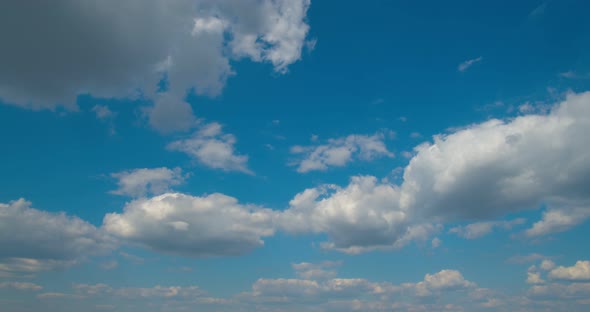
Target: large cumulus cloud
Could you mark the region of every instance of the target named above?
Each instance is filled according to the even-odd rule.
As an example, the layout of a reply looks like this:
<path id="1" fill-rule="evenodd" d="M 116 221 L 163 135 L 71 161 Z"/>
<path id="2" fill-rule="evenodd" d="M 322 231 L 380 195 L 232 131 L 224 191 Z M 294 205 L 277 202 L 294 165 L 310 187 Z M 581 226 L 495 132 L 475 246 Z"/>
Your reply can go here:
<path id="1" fill-rule="evenodd" d="M 309 30 L 306 18 L 310 0 L 174 0 L 170 1 L 152 0 L 60 0 L 40 3 L 33 1 L 3 1 L 0 5 L 0 37 L 4 46 L 0 51 L 0 99 L 6 103 L 36 109 L 54 109 L 59 106 L 75 111 L 77 95 L 88 93 L 96 97 L 117 98 L 138 96 L 140 93 L 157 102 L 154 109 L 149 110 L 151 124 L 165 131 L 176 130 L 166 118 L 184 117 L 180 130 L 190 127 L 192 110 L 183 101 L 186 92 L 192 90 L 199 94 L 215 95 L 221 91 L 228 77 L 235 74 L 230 64 L 232 59 L 248 58 L 253 61 L 270 63 L 277 72 L 284 73 L 289 65 L 300 59 Z M 170 96 L 155 96 L 159 81 L 167 76 Z"/>
<path id="2" fill-rule="evenodd" d="M 239 204 L 237 199 L 218 193 L 202 197 L 198 197 L 177 193 L 168 193 L 148 199 L 138 199 L 128 204 L 122 213 L 110 213 L 105 216 L 103 226 L 106 231 L 128 242 L 142 245 L 157 251 L 195 257 L 239 255 L 250 251 L 265 244 L 261 238 L 275 234 L 272 222 L 274 211 L 256 206 Z"/>

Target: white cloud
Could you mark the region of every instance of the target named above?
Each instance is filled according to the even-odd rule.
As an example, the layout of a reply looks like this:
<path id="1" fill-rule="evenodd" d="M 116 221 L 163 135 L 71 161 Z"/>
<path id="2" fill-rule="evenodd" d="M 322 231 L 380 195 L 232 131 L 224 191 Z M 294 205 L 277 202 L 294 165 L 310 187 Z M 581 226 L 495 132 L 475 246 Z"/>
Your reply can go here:
<path id="1" fill-rule="evenodd" d="M 305 262 L 293 264 L 292 266 L 296 273 L 298 277 L 309 280 L 321 280 L 328 279 L 336 277 L 337 273 L 335 268 L 342 264 L 339 262 L 333 262 L 328 261 L 321 263 L 317 264 Z"/>
<path id="2" fill-rule="evenodd" d="M 332 166 L 341 167 L 346 165 L 354 160 L 370 161 L 370 160 L 381 157 L 394 157 L 394 154 L 388 150 L 384 142 L 384 133 L 378 133 L 372 136 L 362 135 L 350 135 L 346 137 L 328 140 L 327 144 L 312 146 L 293 146 L 290 153 L 297 154 L 303 154 L 302 158 L 292 163 L 297 166 L 297 172 L 304 173 L 311 171 L 318 170 L 322 171 L 327 169 Z"/>
<path id="3" fill-rule="evenodd" d="M 464 62 L 458 65 L 458 71 L 463 72 L 465 71 L 475 64 L 483 60 L 483 59 L 481 56 L 476 58 L 464 61 Z"/>
<path id="4" fill-rule="evenodd" d="M 182 168 L 175 168 L 171 169 L 164 167 L 160 168 L 143 168 L 120 172 L 111 174 L 112 177 L 118 179 L 118 189 L 111 191 L 112 194 L 123 195 L 133 197 L 142 197 L 149 194 L 158 195 L 169 191 L 170 187 L 179 185 L 184 183 L 187 176 L 182 174 Z"/>
<path id="5" fill-rule="evenodd" d="M 587 303 L 583 301 L 590 296 L 590 261 L 581 261 L 576 262 L 574 266 L 569 267 L 559 266 L 555 267 L 553 262 L 547 263 L 545 262 L 541 264 L 543 271 L 536 271 L 535 267 L 529 268 L 529 278 L 532 272 L 535 276 L 534 280 L 528 279 L 534 285 L 528 290 L 526 296 L 534 303 L 548 305 L 566 304 L 565 306 L 553 307 L 556 310 L 564 310 L 566 305 L 568 310 L 572 310 L 574 307 L 581 308 Z M 547 273 L 548 281 L 542 280 L 542 273 Z"/>
<path id="6" fill-rule="evenodd" d="M 201 164 L 214 169 L 221 169 L 225 171 L 238 171 L 249 174 L 254 174 L 247 168 L 248 156 L 244 155 L 236 154 L 234 145 L 237 143 L 235 136 L 231 134 L 226 134 L 222 132 L 222 126 L 218 123 L 213 122 L 203 126 L 189 138 L 172 142 L 168 146 L 168 150 L 183 152 L 192 157 Z"/>
<path id="7" fill-rule="evenodd" d="M 559 74 L 559 76 L 564 78 L 571 79 L 586 79 L 590 78 L 590 73 L 583 74 L 579 73 L 574 72 L 576 71 L 568 70 L 570 71 L 563 72 Z"/>
<path id="8" fill-rule="evenodd" d="M 557 265 L 553 262 L 553 261 L 546 259 L 542 261 L 540 265 L 541 268 L 546 271 L 551 270 Z"/>
<path id="9" fill-rule="evenodd" d="M 449 230 L 449 233 L 454 233 L 461 237 L 468 239 L 475 239 L 486 235 L 490 233 L 495 228 L 499 228 L 509 230 L 514 226 L 523 224 L 526 220 L 522 218 L 518 218 L 510 221 L 494 221 L 480 222 L 474 223 L 464 226 L 460 226 L 454 227 Z"/>
<path id="10" fill-rule="evenodd" d="M 89 93 L 96 97 L 117 98 L 137 96 L 139 89 L 146 97 L 153 98 L 158 82 L 164 74 L 168 77 L 169 91 L 181 100 L 187 91 L 194 89 L 196 93 L 215 95 L 221 91 L 227 78 L 233 74 L 229 59 L 246 57 L 255 62 L 267 62 L 272 64 L 276 72 L 285 73 L 289 65 L 300 59 L 309 30 L 306 18 L 310 0 L 230 0 L 214 1 L 210 0 L 180 1 L 138 0 L 106 1 L 84 0 L 78 1 L 58 0 L 57 3 L 45 4 L 32 11 L 24 2 L 3 2 L 0 6 L 0 37 L 4 38 L 5 48 L 0 51 L 0 98 L 9 103 L 35 109 L 53 109 L 58 106 L 76 110 L 76 95 Z M 43 31 L 32 25 L 44 25 Z"/>
<path id="11" fill-rule="evenodd" d="M 401 186 L 389 183 L 385 178 L 380 184 L 375 177 L 354 177 L 346 188 L 329 185 L 308 189 L 296 195 L 289 207 L 279 218 L 279 227 L 290 233 L 325 233 L 329 240 L 322 247 L 353 253 L 379 249 L 400 247 L 415 239 L 425 239 L 438 229 L 437 224 L 456 221 L 476 220 L 481 222 L 451 230 L 469 238 L 481 236 L 496 228 L 508 229 L 525 221 L 521 219 L 510 221 L 486 221 L 509 213 L 540 207 L 542 203 L 549 207 L 542 220 L 525 232 L 530 237 L 565 230 L 582 222 L 590 216 L 590 198 L 586 189 L 590 181 L 590 149 L 585 143 L 586 133 L 590 133 L 590 92 L 579 94 L 570 94 L 547 114 L 521 116 L 505 121 L 496 119 L 462 128 L 449 134 L 434 136 L 434 143 L 424 143 L 415 148 L 415 154 L 405 169 Z M 305 147 L 293 147 L 294 152 L 306 152 Z"/>
<path id="12" fill-rule="evenodd" d="M 0 271 L 9 272 L 26 272 L 31 273 L 65 267 L 74 264 L 88 256 L 106 253 L 113 249 L 115 244 L 113 239 L 94 226 L 78 218 L 61 213 L 53 213 L 37 210 L 31 207 L 31 202 L 22 199 L 6 204 L 0 203 Z"/>
<path id="13" fill-rule="evenodd" d="M 568 267 L 560 266 L 552 269 L 548 274 L 551 279 L 559 280 L 574 281 L 581 281 L 590 282 L 590 261 L 577 261 L 574 266 Z"/>
<path id="14" fill-rule="evenodd" d="M 545 282 L 541 277 L 540 273 L 538 272 L 527 272 L 527 278 L 526 282 L 529 284 L 542 284 Z"/>
<path id="15" fill-rule="evenodd" d="M 376 282 L 359 278 L 327 278 L 316 279 L 312 278 L 298 279 L 259 279 L 254 283 L 250 292 L 242 293 L 235 298 L 241 302 L 255 304 L 258 310 L 280 311 L 272 309 L 273 305 L 280 304 L 281 311 L 426 311 L 453 311 L 459 311 L 463 309 L 462 304 L 472 305 L 480 300 L 489 300 L 494 299 L 489 293 L 484 293 L 472 282 L 465 280 L 460 272 L 453 270 L 443 270 L 434 274 L 426 274 L 424 280 L 417 283 L 406 283 L 399 285 L 386 282 Z M 453 297 L 458 293 L 479 293 L 477 298 L 473 299 L 468 295 L 464 301 L 451 303 L 444 300 Z"/>
<path id="16" fill-rule="evenodd" d="M 567 230 L 585 221 L 590 215 L 590 208 L 586 207 L 573 208 L 553 209 L 545 211 L 541 220 L 533 224 L 533 227 L 527 230 L 525 234 L 530 237 L 546 235 L 551 233 L 562 232 Z"/>
<path id="17" fill-rule="evenodd" d="M 590 149 L 585 143 L 586 133 L 590 132 L 590 93 L 569 95 L 565 101 L 554 107 L 548 115 L 525 115 L 508 121 L 492 120 L 471 126 L 447 135 L 435 136 L 433 144 L 425 143 L 415 148 L 417 153 L 406 167 L 401 192 L 400 207 L 418 217 L 437 221 L 452 220 L 486 219 L 525 209 L 536 208 L 543 202 L 566 215 L 577 210 L 568 210 L 567 207 L 579 207 L 584 211 L 588 211 L 586 203 L 590 200 L 586 187 L 590 181 Z M 545 227 L 545 233 L 573 225 L 560 222 L 564 227 Z M 542 231 L 536 230 L 528 234 L 538 234 Z"/>
<path id="18" fill-rule="evenodd" d="M 175 193 L 168 193 L 153 198 L 136 200 L 126 205 L 122 213 L 112 213 L 105 215 L 103 227 L 109 232 L 131 243 L 137 243 L 157 251 L 195 257 L 238 255 L 246 253 L 264 244 L 262 237 L 274 235 L 272 220 L 274 215 L 273 211 L 255 206 L 239 204 L 236 199 L 222 194 L 213 194 L 203 197 L 196 197 Z"/>
<path id="19" fill-rule="evenodd" d="M 292 233 L 326 233 L 329 241 L 322 244 L 324 248 L 338 250 L 349 253 L 356 253 L 376 249 L 386 249 L 402 247 L 414 239 L 426 239 L 430 233 L 434 231 L 434 227 L 427 224 L 414 224 L 410 222 L 406 211 L 399 207 L 399 200 L 400 192 L 397 186 L 386 183 L 379 183 L 375 177 L 353 177 L 346 188 L 342 188 L 332 185 L 326 185 L 315 188 L 308 189 L 296 195 L 289 203 L 290 207 L 278 216 L 278 226 L 285 231 Z"/>
<path id="20" fill-rule="evenodd" d="M 44 288 L 43 287 L 33 283 L 27 282 L 0 282 L 0 288 L 11 288 L 19 290 L 25 290 L 36 291 L 41 290 Z"/>
<path id="21" fill-rule="evenodd" d="M 403 285 L 406 288 L 410 288 L 415 290 L 417 296 L 429 296 L 434 295 L 443 291 L 466 289 L 476 287 L 476 284 L 464 279 L 463 275 L 458 270 L 441 270 L 440 272 L 433 274 L 425 274 L 424 280 L 415 284 L 407 283 Z"/>

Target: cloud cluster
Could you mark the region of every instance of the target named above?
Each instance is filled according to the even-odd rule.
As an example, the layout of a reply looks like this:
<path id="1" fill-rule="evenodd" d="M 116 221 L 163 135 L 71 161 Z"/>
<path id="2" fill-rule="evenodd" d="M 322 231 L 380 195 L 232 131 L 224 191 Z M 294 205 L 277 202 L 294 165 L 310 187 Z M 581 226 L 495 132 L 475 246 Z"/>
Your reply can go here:
<path id="1" fill-rule="evenodd" d="M 199 94 L 215 95 L 220 93 L 227 79 L 235 74 L 229 61 L 247 58 L 252 61 L 270 63 L 276 72 L 285 73 L 289 65 L 299 60 L 306 44 L 309 27 L 306 20 L 310 0 L 185 0 L 171 1 L 149 0 L 60 0 L 38 6 L 22 1 L 0 3 L 0 35 L 3 39 L 5 48 L 0 51 L 0 99 L 7 103 L 34 109 L 54 109 L 59 106 L 72 110 L 77 110 L 76 97 L 82 93 L 103 98 L 119 98 L 145 96 L 157 103 L 149 112 L 151 125 L 165 131 L 186 129 L 194 118 L 190 106 L 182 101 L 186 93 L 193 91 Z M 167 79 L 167 96 L 157 96 L 159 80 Z M 184 118 L 178 126 L 171 125 L 169 116 Z"/>
<path id="2" fill-rule="evenodd" d="M 260 207 L 239 204 L 236 199 L 222 194 L 213 194 L 203 197 L 197 197 L 176 193 L 168 193 L 156 197 L 139 199 L 131 202 L 126 205 L 122 213 L 109 213 L 104 218 L 103 227 L 109 233 L 125 241 L 142 245 L 154 250 L 174 254 L 178 254 L 191 257 L 224 256 L 239 255 L 250 251 L 264 244 L 262 237 L 274 235 L 274 229 L 272 223 L 274 212 Z"/>
<path id="3" fill-rule="evenodd" d="M 374 249 L 400 248 L 413 239 L 426 238 L 433 228 L 428 226 L 413 224 L 409 218 L 407 212 L 399 207 L 400 188 L 391 184 L 378 182 L 375 177 L 366 176 L 352 177 L 349 185 L 345 189 L 334 185 L 324 185 L 319 187 L 308 189 L 296 195 L 289 203 L 289 208 L 278 216 L 278 228 L 290 233 L 326 233 L 330 241 L 321 244 L 324 248 L 337 250 L 349 253 L 357 253 Z"/>
<path id="4" fill-rule="evenodd" d="M 418 217 L 426 217 L 440 221 L 486 219 L 521 210 L 537 208 L 542 203 L 548 204 L 549 212 L 545 214 L 546 224 L 558 224 L 559 226 L 540 226 L 528 235 L 541 235 L 568 228 L 588 217 L 588 203 L 590 199 L 586 187 L 590 181 L 590 147 L 581 143 L 590 129 L 590 92 L 579 94 L 570 94 L 565 101 L 557 105 L 546 115 L 531 115 L 521 116 L 508 121 L 494 120 L 470 126 L 450 134 L 435 136 L 434 143 L 426 143 L 415 148 L 416 154 L 405 169 L 401 191 L 400 206 Z M 564 218 L 574 213 L 578 218 Z"/>
<path id="5" fill-rule="evenodd" d="M 324 171 L 331 167 L 341 167 L 355 160 L 361 160 L 366 161 L 380 157 L 392 157 L 395 155 L 388 150 L 384 142 L 385 136 L 382 132 L 370 136 L 357 134 L 335 139 L 329 139 L 326 144 L 311 146 L 292 146 L 291 153 L 304 155 L 299 159 L 291 164 L 297 166 L 297 172 L 304 173 L 316 170 Z"/>
<path id="6" fill-rule="evenodd" d="M 353 176 L 347 186 L 323 185 L 307 189 L 295 195 L 285 210 L 274 210 L 239 203 L 237 199 L 221 194 L 214 194 L 201 197 L 172 193 L 137 200 L 127 204 L 123 212 L 106 214 L 101 230 L 76 218 L 31 209 L 26 202 L 20 201 L 2 205 L 2 231 L 24 233 L 20 236 L 3 235 L 1 256 L 5 266 L 45 266 L 50 262 L 35 263 L 30 261 L 76 261 L 80 255 L 106 249 L 111 245 L 104 231 L 126 242 L 142 245 L 158 251 L 191 256 L 239 255 L 263 245 L 263 239 L 279 231 L 294 234 L 320 234 L 328 239 L 319 245 L 323 248 L 354 254 L 379 249 L 396 249 L 415 241 L 428 241 L 448 222 L 478 221 L 463 227 L 455 227 L 449 231 L 467 238 L 477 238 L 496 228 L 508 229 L 525 221 L 521 219 L 509 221 L 488 221 L 512 212 L 538 208 L 543 204 L 548 207 L 540 220 L 523 233 L 530 237 L 562 231 L 582 222 L 590 216 L 587 187 L 590 183 L 590 150 L 584 142 L 586 134 L 590 132 L 590 93 L 571 94 L 546 115 L 527 115 L 504 121 L 494 120 L 469 126 L 449 134 L 436 136 L 433 143 L 424 143 L 415 149 L 415 155 L 404 170 L 403 179 L 399 185 L 369 176 Z M 183 150 L 207 166 L 247 171 L 243 157 L 233 153 L 233 137 L 222 133 L 220 125 L 213 123 L 202 127 L 193 138 L 172 143 L 169 148 Z M 181 181 L 181 173 L 164 168 L 154 171 L 132 171 L 121 174 L 120 192 L 138 195 L 160 192 Z M 46 232 L 58 233 L 62 240 L 46 243 Z M 34 226 L 36 231 L 25 231 Z"/>
<path id="7" fill-rule="evenodd" d="M 237 298 L 243 302 L 252 302 L 260 306 L 271 306 L 275 303 L 281 303 L 281 308 L 287 311 L 307 310 L 313 306 L 318 311 L 415 311 L 452 310 L 456 311 L 460 308 L 456 305 L 447 306 L 447 299 L 458 293 L 468 293 L 482 292 L 475 283 L 464 279 L 463 275 L 457 270 L 443 270 L 433 274 L 426 274 L 423 280 L 416 283 L 403 283 L 398 285 L 387 282 L 376 282 L 365 279 L 329 277 L 292 279 L 279 278 L 275 279 L 259 279 L 254 283 L 250 292 L 240 294 Z M 301 263 L 293 266 L 298 267 L 323 266 L 322 264 Z M 461 304 L 472 305 L 477 304 L 476 300 L 470 300 Z M 485 294 L 485 298 L 490 299 L 494 298 L 489 294 Z"/>
<path id="8" fill-rule="evenodd" d="M 249 174 L 253 174 L 253 172 L 247 168 L 248 156 L 237 154 L 235 150 L 236 139 L 234 135 L 223 133 L 222 126 L 215 122 L 204 125 L 189 138 L 175 141 L 171 143 L 166 147 L 170 150 L 183 152 L 194 159 L 199 163 L 210 168 L 219 169 L 226 171 L 237 171 Z"/>
<path id="9" fill-rule="evenodd" d="M 527 282 L 532 285 L 528 290 L 526 295 L 533 303 L 558 310 L 575 310 L 583 311 L 589 302 L 586 300 L 590 295 L 590 261 L 577 261 L 574 265 L 569 267 L 563 266 L 556 266 L 551 260 L 545 260 L 538 265 L 534 265 L 529 268 Z"/>

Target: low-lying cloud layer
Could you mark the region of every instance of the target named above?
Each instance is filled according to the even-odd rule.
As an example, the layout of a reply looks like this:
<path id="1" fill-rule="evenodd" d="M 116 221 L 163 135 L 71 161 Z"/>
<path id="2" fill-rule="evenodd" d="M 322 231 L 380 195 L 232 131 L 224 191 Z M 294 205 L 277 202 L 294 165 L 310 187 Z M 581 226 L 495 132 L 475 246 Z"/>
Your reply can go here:
<path id="1" fill-rule="evenodd" d="M 415 149 L 416 153 L 404 171 L 402 183 L 396 184 L 370 176 L 355 176 L 345 188 L 329 184 L 307 189 L 295 195 L 285 210 L 274 210 L 241 203 L 235 198 L 220 194 L 198 197 L 177 193 L 166 193 L 155 197 L 138 199 L 127 204 L 123 211 L 106 214 L 102 228 L 97 228 L 77 218 L 35 210 L 24 200 L 2 204 L 0 218 L 3 234 L 1 255 L 6 265 L 24 265 L 15 258 L 31 261 L 74 261 L 85 255 L 112 248 L 113 236 L 124 242 L 143 245 L 153 250 L 195 257 L 243 254 L 263 245 L 263 239 L 279 231 L 294 234 L 320 234 L 328 239 L 320 247 L 353 254 L 378 249 L 397 249 L 417 240 L 428 241 L 449 222 L 476 222 L 449 230 L 470 240 L 496 229 L 508 229 L 524 223 L 524 219 L 501 221 L 493 220 L 510 213 L 547 206 L 541 220 L 524 232 L 525 236 L 532 237 L 566 230 L 584 221 L 590 214 L 587 186 L 590 182 L 590 148 L 584 143 L 586 134 L 590 132 L 590 93 L 572 94 L 545 115 L 525 115 L 506 121 L 494 120 L 470 126 L 447 135 L 436 136 L 433 143 L 424 143 Z M 180 169 L 156 168 L 123 172 L 114 176 L 120 179 L 118 193 L 137 197 L 160 192 L 184 181 Z M 240 162 L 209 163 L 209 155 L 225 155 L 234 160 L 233 148 L 225 149 L 227 153 L 207 152 L 211 147 L 204 140 L 214 140 L 213 146 L 221 144 L 216 137 L 224 137 L 218 124 L 213 123 L 203 127 L 193 139 L 174 143 L 168 148 L 189 148 L 204 164 L 246 170 Z M 47 237 L 61 237 L 57 242 L 47 242 Z"/>

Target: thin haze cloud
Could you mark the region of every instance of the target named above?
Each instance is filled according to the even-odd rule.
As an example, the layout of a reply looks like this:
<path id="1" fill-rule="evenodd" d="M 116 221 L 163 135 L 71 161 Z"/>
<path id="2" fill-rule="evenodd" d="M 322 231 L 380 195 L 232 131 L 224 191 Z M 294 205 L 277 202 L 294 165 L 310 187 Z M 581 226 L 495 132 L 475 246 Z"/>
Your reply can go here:
<path id="1" fill-rule="evenodd" d="M 479 57 L 465 61 L 458 66 L 458 71 L 463 72 L 464 72 L 470 68 L 472 66 L 477 63 L 482 61 L 484 59 L 481 56 Z"/>

